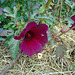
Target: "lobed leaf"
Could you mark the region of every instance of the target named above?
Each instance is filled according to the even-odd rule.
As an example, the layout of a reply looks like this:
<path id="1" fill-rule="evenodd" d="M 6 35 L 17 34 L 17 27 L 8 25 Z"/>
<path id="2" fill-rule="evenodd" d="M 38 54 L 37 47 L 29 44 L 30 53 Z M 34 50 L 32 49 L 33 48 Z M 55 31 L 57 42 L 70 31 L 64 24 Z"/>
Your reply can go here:
<path id="1" fill-rule="evenodd" d="M 10 14 L 12 14 L 12 12 L 10 8 L 9 7 L 5 7 L 4 10 L 4 12 L 6 12 Z"/>
<path id="2" fill-rule="evenodd" d="M 17 55 L 17 51 L 19 50 L 19 40 L 16 40 L 13 38 L 11 39 L 10 40 L 8 43 L 10 47 L 10 51 L 12 52 L 12 57 L 15 59 Z"/>
<path id="3" fill-rule="evenodd" d="M 44 13 L 46 9 L 45 8 L 44 6 L 41 6 L 39 10 L 39 13 Z"/>
<path id="4" fill-rule="evenodd" d="M 18 8 L 14 7 L 14 17 L 16 17 Z"/>
<path id="5" fill-rule="evenodd" d="M 64 58 L 63 57 L 66 51 L 65 45 L 63 44 L 59 44 L 56 48 L 56 56 L 60 58 Z"/>

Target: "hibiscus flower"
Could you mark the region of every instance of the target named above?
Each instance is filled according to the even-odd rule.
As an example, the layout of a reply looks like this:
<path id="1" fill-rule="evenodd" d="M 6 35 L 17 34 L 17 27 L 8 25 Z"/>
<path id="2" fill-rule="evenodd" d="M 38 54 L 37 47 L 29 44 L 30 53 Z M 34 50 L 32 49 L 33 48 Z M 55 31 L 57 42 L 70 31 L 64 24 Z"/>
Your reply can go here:
<path id="1" fill-rule="evenodd" d="M 37 53 L 41 52 L 43 46 L 45 46 L 45 43 L 47 43 L 48 40 L 48 38 L 47 38 L 47 33 L 46 33 L 48 29 L 48 26 L 46 24 L 38 24 L 38 25 L 35 22 L 31 22 L 27 24 L 27 25 L 25 29 L 24 28 L 20 35 L 19 36 L 15 36 L 14 39 L 19 40 L 22 38 L 22 42 L 20 43 L 19 47 L 21 51 L 21 54 L 23 52 L 25 54 L 29 56 L 31 56 Z M 23 37 L 23 38 L 22 38 Z"/>

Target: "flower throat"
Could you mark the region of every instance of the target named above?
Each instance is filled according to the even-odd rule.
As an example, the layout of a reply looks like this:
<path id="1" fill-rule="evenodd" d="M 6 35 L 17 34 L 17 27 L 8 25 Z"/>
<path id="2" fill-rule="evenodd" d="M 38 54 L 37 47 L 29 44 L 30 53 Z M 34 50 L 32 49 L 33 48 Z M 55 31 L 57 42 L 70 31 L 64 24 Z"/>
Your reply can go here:
<path id="1" fill-rule="evenodd" d="M 29 31 L 25 34 L 25 38 L 23 39 L 27 40 L 30 40 L 33 36 L 33 32 Z"/>

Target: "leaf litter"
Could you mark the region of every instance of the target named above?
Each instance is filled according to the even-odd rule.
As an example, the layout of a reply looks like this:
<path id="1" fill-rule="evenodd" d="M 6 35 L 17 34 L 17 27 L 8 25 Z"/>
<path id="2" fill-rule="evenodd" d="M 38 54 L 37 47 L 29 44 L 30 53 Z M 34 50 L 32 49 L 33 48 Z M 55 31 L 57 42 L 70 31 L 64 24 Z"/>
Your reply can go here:
<path id="1" fill-rule="evenodd" d="M 19 58 L 15 64 L 11 67 L 5 75 L 50 75 L 48 74 L 53 75 L 49 73 L 53 73 L 58 72 L 54 75 L 60 75 L 58 74 L 63 75 L 71 75 L 75 73 L 71 72 L 73 73 L 69 72 L 70 71 L 75 71 L 75 65 L 74 67 L 75 61 L 75 41 L 74 43 L 75 39 L 75 31 L 70 30 L 70 31 L 65 34 L 60 37 L 62 37 L 62 41 L 63 41 L 65 47 L 67 48 L 65 50 L 62 45 L 63 45 L 62 43 L 55 44 L 55 46 L 53 48 L 54 50 L 49 49 L 49 45 L 45 44 L 47 45 L 42 49 L 41 53 L 42 55 L 41 59 L 38 59 L 38 54 L 36 54 L 31 57 L 23 55 Z M 5 47 L 5 43 L 4 41 L 0 41 L 0 71 L 1 73 L 3 69 L 7 66 L 8 66 L 8 64 L 14 59 L 10 56 L 12 55 L 8 47 Z M 59 31 L 62 27 L 60 29 L 60 25 L 59 27 L 55 27 L 57 28 L 55 29 Z M 49 52 L 43 49 L 46 49 L 47 48 L 51 51 Z M 65 71 L 69 71 L 68 72 L 67 74 Z M 59 72 L 64 72 L 62 73 L 60 74 Z M 58 57 L 62 56 L 61 57 L 61 58 Z"/>

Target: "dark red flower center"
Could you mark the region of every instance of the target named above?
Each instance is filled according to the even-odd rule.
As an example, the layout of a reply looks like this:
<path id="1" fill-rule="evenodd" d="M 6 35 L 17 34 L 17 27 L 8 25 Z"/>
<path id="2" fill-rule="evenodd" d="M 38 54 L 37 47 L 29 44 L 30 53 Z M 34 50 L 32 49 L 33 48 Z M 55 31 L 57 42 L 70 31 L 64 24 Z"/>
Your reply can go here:
<path id="1" fill-rule="evenodd" d="M 33 36 L 33 32 L 29 31 L 25 34 L 25 38 L 23 39 L 27 40 L 30 40 Z"/>

